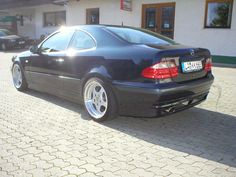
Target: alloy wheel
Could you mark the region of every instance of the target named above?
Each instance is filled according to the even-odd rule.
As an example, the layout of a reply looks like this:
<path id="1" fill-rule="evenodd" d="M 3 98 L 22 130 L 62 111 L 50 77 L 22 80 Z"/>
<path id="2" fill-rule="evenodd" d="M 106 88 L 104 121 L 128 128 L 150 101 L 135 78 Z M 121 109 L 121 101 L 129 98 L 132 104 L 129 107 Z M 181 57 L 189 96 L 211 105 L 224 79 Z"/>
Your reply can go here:
<path id="1" fill-rule="evenodd" d="M 22 84 L 22 74 L 20 66 L 17 64 L 16 63 L 13 67 L 12 73 L 13 77 L 13 81 L 16 88 L 20 88 Z"/>
<path id="2" fill-rule="evenodd" d="M 88 112 L 93 118 L 98 119 L 102 118 L 106 113 L 108 108 L 108 99 L 106 91 L 102 85 L 98 82 L 95 80 L 89 80 L 86 84 L 84 90 L 84 100 L 85 106 Z"/>

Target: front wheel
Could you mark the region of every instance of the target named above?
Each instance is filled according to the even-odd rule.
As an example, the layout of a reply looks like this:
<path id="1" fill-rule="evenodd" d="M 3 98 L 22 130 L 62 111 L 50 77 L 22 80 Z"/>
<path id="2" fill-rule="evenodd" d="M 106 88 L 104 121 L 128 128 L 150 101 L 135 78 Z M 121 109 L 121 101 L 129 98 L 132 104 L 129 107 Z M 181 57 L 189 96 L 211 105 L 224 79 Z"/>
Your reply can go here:
<path id="1" fill-rule="evenodd" d="M 13 82 L 16 89 L 20 91 L 23 91 L 27 89 L 27 84 L 24 76 L 23 71 L 21 67 L 18 63 L 16 63 L 13 65 L 12 74 Z"/>
<path id="2" fill-rule="evenodd" d="M 94 121 L 101 122 L 107 120 L 108 118 L 112 118 L 116 116 L 116 111 L 117 107 L 116 104 L 115 99 L 112 92 L 105 82 L 98 78 L 90 78 L 86 83 L 83 90 L 84 104 L 85 106 L 87 111 Z"/>

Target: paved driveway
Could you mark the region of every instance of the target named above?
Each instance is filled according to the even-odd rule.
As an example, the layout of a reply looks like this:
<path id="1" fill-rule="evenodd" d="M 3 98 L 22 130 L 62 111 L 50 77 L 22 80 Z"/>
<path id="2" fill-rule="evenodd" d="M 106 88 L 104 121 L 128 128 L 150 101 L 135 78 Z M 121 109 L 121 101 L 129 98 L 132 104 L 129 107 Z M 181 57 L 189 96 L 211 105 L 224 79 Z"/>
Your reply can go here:
<path id="1" fill-rule="evenodd" d="M 217 176 L 221 177 L 236 176 L 236 69 L 218 68 L 213 69 L 216 79 L 208 99 L 206 102 L 195 108 L 167 117 L 155 119 L 119 117 L 111 121 L 101 124 L 91 121 L 81 106 L 44 94 L 30 90 L 24 93 L 17 92 L 13 86 L 11 79 L 10 66 L 13 53 L 0 53 L 0 177 L 11 176 L 21 177 L 34 176 L 85 176 L 89 177 L 98 176 L 113 177 L 111 176 L 136 177 L 141 176 L 145 177 L 154 176 L 192 177 L 197 176 Z"/>

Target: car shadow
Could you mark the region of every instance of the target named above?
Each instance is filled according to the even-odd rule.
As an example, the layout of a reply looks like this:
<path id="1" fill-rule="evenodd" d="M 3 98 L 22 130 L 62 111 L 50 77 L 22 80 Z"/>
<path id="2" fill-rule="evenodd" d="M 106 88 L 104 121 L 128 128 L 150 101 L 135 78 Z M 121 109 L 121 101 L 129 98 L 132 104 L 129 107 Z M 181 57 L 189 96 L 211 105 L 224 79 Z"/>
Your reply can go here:
<path id="1" fill-rule="evenodd" d="M 231 166 L 236 168 L 236 117 L 195 107 L 190 109 L 170 116 L 158 118 L 134 118 L 121 116 L 107 122 L 101 123 L 101 125 L 114 129 L 141 140 L 160 146 L 185 153 L 188 155 L 194 155 L 199 157 Z M 78 113 L 84 120 L 91 120 L 83 108 L 83 106 L 78 106 L 78 104 L 72 103 L 50 95 L 30 90 L 24 93 L 48 101 L 59 106 Z"/>

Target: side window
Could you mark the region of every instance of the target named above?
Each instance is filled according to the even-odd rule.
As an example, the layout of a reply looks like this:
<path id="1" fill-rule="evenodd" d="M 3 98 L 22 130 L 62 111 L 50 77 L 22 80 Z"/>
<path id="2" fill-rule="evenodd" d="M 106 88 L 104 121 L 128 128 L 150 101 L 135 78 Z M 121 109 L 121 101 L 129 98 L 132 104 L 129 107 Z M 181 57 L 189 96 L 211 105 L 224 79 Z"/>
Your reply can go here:
<path id="1" fill-rule="evenodd" d="M 57 52 L 66 50 L 69 43 L 73 34 L 73 31 L 65 30 L 66 31 L 62 31 L 55 34 L 49 38 L 42 44 L 40 48 L 42 52 L 46 53 L 51 52 Z"/>
<path id="2" fill-rule="evenodd" d="M 78 50 L 89 49 L 90 49 L 96 46 L 94 40 L 86 33 L 82 31 L 76 31 L 72 40 L 71 45 L 70 43 L 70 48 Z"/>

